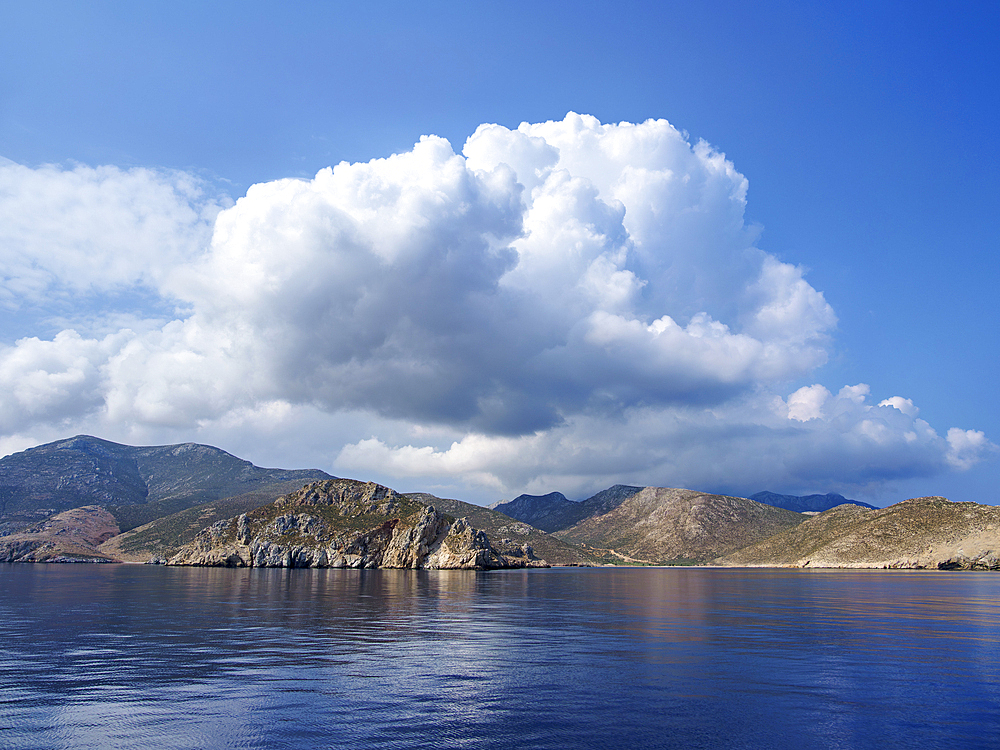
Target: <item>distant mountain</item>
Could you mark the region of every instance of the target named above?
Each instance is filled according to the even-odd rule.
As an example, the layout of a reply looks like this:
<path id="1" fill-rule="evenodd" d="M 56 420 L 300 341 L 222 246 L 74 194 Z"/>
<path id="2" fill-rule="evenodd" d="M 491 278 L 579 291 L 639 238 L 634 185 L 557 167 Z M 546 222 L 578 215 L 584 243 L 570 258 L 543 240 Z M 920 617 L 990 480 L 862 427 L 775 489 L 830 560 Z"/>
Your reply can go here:
<path id="1" fill-rule="evenodd" d="M 802 496 L 785 495 L 766 491 L 761 491 L 749 497 L 755 501 L 801 513 L 810 512 L 822 512 L 844 504 L 849 504 L 874 510 L 875 506 L 858 501 L 847 499 L 837 493 L 817 494 Z"/>
<path id="2" fill-rule="evenodd" d="M 668 563 L 704 563 L 802 523 L 806 517 L 794 512 L 742 498 L 715 495 L 684 489 L 648 487 L 622 500 L 618 506 L 604 514 L 590 517 L 570 528 L 556 533 L 557 537 L 568 542 L 611 551 L 625 562 Z"/>
<path id="3" fill-rule="evenodd" d="M 586 517 L 601 515 L 615 509 L 626 500 L 641 491 L 643 487 L 617 484 L 607 489 L 603 490 L 580 503 L 588 510 Z"/>
<path id="4" fill-rule="evenodd" d="M 332 477 L 321 470 L 290 470 L 261 468 L 212 446 L 190 443 L 164 446 L 132 447 L 89 436 L 75 437 L 35 447 L 0 459 L 0 521 L 7 529 L 33 522 L 61 511 L 87 505 L 99 505 L 110 510 L 124 531 L 156 518 L 198 504 L 251 491 L 261 487 L 291 480 L 305 482 Z"/>
<path id="5" fill-rule="evenodd" d="M 979 505 L 975 503 L 954 503 L 940 497 L 923 497 L 904 501 L 882 509 L 867 509 L 854 505 L 841 505 L 810 518 L 797 526 L 722 557 L 715 563 L 730 566 L 749 566 L 882 568 L 1000 569 L 1000 507 Z"/>
<path id="6" fill-rule="evenodd" d="M 491 508 L 510 517 L 524 522 L 549 533 L 568 528 L 589 517 L 605 513 L 615 508 L 627 498 L 638 492 L 643 488 L 624 485 L 615 485 L 581 502 L 569 501 L 562 493 L 554 492 L 541 496 L 523 494 L 508 502 L 495 504 Z"/>
<path id="7" fill-rule="evenodd" d="M 568 500 L 562 493 L 554 492 L 544 495 L 536 495 L 522 494 L 510 501 L 492 505 L 491 509 L 517 520 L 523 522 L 547 532 L 551 532 L 572 525 L 582 518 L 584 512 L 579 503 Z"/>

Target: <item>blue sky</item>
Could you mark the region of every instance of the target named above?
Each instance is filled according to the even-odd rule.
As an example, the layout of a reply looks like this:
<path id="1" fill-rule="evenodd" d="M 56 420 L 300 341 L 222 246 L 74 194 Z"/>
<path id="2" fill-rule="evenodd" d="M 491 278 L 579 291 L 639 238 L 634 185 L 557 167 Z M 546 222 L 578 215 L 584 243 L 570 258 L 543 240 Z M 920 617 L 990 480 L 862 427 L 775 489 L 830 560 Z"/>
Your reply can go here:
<path id="1" fill-rule="evenodd" d="M 0 5 L 0 156 L 11 162 L 0 188 L 4 292 L 0 374 L 8 399 L 0 408 L 2 453 L 83 431 L 126 442 L 208 441 L 263 465 L 302 465 L 485 502 L 525 490 L 583 496 L 614 481 L 678 485 L 738 493 L 835 491 L 882 504 L 924 493 L 998 504 L 997 277 L 998 12 L 996 4 L 866 3 L 650 3 L 354 4 L 349 3 L 41 3 Z M 729 328 L 725 346 L 784 347 L 781 367 L 760 354 L 730 378 L 681 378 L 666 361 L 685 361 L 680 350 L 664 352 L 594 320 L 609 311 L 607 300 L 555 325 L 548 309 L 494 299 L 428 313 L 399 359 L 359 357 L 361 342 L 399 338 L 436 300 L 391 320 L 387 299 L 427 276 L 398 268 L 402 239 L 364 234 L 375 255 L 400 273 L 367 275 L 357 259 L 309 245 L 318 295 L 274 327 L 275 311 L 240 270 L 251 253 L 288 253 L 282 245 L 228 247 L 217 237 L 216 212 L 285 237 L 293 218 L 265 219 L 292 194 L 274 189 L 231 209 L 252 185 L 291 177 L 309 181 L 324 167 L 410 153 L 422 135 L 442 136 L 458 155 L 479 125 L 564 122 L 568 111 L 593 116 L 600 125 L 664 118 L 688 140 L 657 131 L 693 169 L 712 169 L 694 148 L 703 139 L 748 181 L 740 231 L 715 246 L 704 228 L 645 235 L 630 224 L 640 205 L 623 201 L 625 234 L 595 252 L 634 281 L 636 298 L 613 314 L 633 325 L 669 315 L 683 329 L 699 311 Z M 536 299 L 545 283 L 566 289 L 565 313 L 583 281 L 564 267 L 529 267 L 530 242 L 517 244 L 518 226 L 540 242 L 545 228 L 480 189 L 485 224 L 442 225 L 422 253 L 467 230 L 501 243 L 480 258 L 477 242 L 448 249 L 460 260 L 427 283 L 439 296 L 471 299 L 485 290 L 468 280 L 483 273 L 519 300 Z M 756 334 L 745 321 L 764 308 L 730 307 L 729 296 L 755 287 L 760 266 L 723 274 L 744 241 L 786 270 L 784 293 L 800 280 L 827 303 L 804 330 Z M 715 291 L 671 298 L 669 241 L 702 248 L 696 280 Z M 384 286 L 364 320 L 318 302 L 347 279 Z M 512 136 L 500 133 L 468 162 L 484 169 L 514 161 Z M 307 328 L 312 333 L 281 356 L 312 359 L 300 378 L 261 359 Z M 531 310 L 552 339 L 529 353 L 513 310 Z M 598 186 L 597 166 L 565 148 L 558 168 Z M 407 378 L 404 360 L 412 367 L 464 374 L 435 381 Z M 413 218 L 380 204 L 350 209 L 405 223 Z M 377 180 L 412 180 L 416 166 L 388 165 Z M 611 362 L 662 355 L 663 365 L 615 370 Z M 479 322 L 495 343 L 492 354 L 470 343 Z M 759 415 L 781 398 L 787 425 Z M 305 212 L 298 227 L 325 226 L 330 217 Z M 566 134 L 551 128 L 531 135 L 554 145 Z M 445 155 L 435 152 L 426 163 L 445 170 Z M 395 373 L 383 383 L 364 367 Z M 592 374 L 559 380 L 573 367 Z M 599 198 L 612 205 L 610 181 Z"/>

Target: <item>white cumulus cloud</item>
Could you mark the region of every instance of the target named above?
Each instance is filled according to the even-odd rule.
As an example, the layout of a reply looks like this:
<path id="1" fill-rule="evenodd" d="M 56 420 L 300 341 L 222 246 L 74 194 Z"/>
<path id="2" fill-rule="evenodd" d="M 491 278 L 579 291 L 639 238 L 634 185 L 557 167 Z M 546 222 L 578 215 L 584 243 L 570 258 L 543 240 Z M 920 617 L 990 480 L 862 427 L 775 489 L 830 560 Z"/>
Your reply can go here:
<path id="1" fill-rule="evenodd" d="M 0 162 L 0 277 L 4 282 L 0 291 L 0 303 L 10 309 L 64 295 L 145 286 L 157 289 L 175 268 L 192 260 L 204 248 L 211 234 L 214 218 L 224 201 L 208 197 L 203 182 L 185 172 L 138 169 L 124 170 L 109 166 L 94 168 L 78 165 L 68 170 L 51 164 L 34 169 L 5 160 Z"/>
<path id="2" fill-rule="evenodd" d="M 748 182 L 725 156 L 704 142 L 692 143 L 665 120 L 612 124 L 572 113 L 559 122 L 479 127 L 458 154 L 444 139 L 426 135 L 409 151 L 364 163 L 341 163 L 308 179 L 259 183 L 228 208 L 197 179 L 177 172 L 0 165 L 0 305 L 44 305 L 47 298 L 106 300 L 101 334 L 66 329 L 52 338 L 19 337 L 0 348 L 0 413 L 8 419 L 7 441 L 84 424 L 146 436 L 198 429 L 214 435 L 266 420 L 302 420 L 305 413 L 344 415 L 354 431 L 327 450 L 340 467 L 401 477 L 437 477 L 495 490 L 598 485 L 604 481 L 711 482 L 716 486 L 817 482 L 836 475 L 861 484 L 971 465 L 992 448 L 982 433 L 952 430 L 941 439 L 903 396 L 868 405 L 868 386 L 845 386 L 836 396 L 819 383 L 785 395 L 785 384 L 808 376 L 826 361 L 837 316 L 799 268 L 758 248 L 758 229 L 745 223 Z M 116 299 L 137 289 L 157 312 L 139 325 L 113 327 L 126 314 Z"/>

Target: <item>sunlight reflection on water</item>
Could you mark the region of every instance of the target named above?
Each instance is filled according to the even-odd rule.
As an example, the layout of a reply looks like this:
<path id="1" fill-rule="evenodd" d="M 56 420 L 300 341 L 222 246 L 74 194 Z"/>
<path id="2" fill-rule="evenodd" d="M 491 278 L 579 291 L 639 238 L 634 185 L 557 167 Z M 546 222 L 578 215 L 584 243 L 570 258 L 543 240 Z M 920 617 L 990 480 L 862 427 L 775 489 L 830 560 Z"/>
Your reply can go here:
<path id="1" fill-rule="evenodd" d="M 563 569 L 501 572 L 187 569 L 146 566 L 22 565 L 0 565 L 0 613 L 6 626 L 0 653 L 0 744 L 6 748 L 401 748 L 438 746 L 527 748 L 986 747 L 1000 742 L 1000 576 L 994 573 L 669 569 Z"/>

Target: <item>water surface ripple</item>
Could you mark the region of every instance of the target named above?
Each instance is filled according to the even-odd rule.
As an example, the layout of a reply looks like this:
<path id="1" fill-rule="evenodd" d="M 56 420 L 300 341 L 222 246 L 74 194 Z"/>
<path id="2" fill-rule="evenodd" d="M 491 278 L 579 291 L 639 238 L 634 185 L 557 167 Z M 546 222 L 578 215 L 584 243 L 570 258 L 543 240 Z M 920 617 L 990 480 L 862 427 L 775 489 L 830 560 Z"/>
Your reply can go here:
<path id="1" fill-rule="evenodd" d="M 993 573 L 672 569 L 565 569 L 495 572 L 208 569 L 120 565 L 5 565 L 0 565 L 0 615 L 5 626 L 0 654 L 0 747 L 21 749 L 126 748 L 483 748 L 982 748 L 1000 746 L 1000 575 Z"/>

